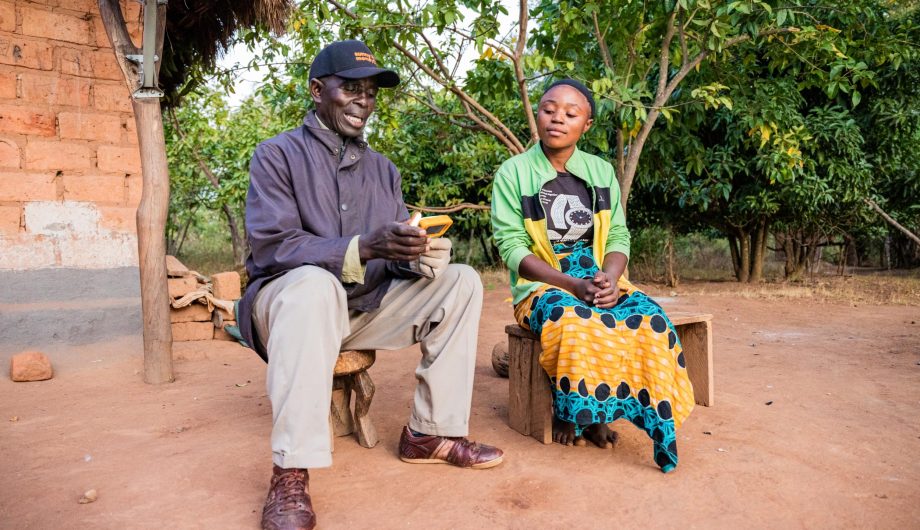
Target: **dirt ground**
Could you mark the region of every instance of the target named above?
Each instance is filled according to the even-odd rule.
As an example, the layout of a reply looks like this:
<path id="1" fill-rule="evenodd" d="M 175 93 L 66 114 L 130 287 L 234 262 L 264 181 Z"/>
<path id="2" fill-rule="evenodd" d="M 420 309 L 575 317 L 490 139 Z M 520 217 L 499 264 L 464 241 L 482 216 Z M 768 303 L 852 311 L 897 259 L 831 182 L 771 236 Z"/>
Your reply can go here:
<path id="1" fill-rule="evenodd" d="M 734 296 L 732 284 L 687 285 L 674 291 L 651 288 L 666 308 L 704 311 L 714 314 L 715 406 L 697 407 L 678 433 L 680 462 L 676 472 L 664 476 L 653 463 L 651 440 L 625 421 L 614 424 L 622 436 L 615 450 L 539 444 L 507 427 L 507 380 L 494 375 L 489 353 L 513 318 L 506 287 L 488 281 L 479 345 L 470 437 L 503 447 L 507 460 L 497 468 L 481 471 L 404 464 L 395 456 L 399 430 L 409 415 L 418 349 L 380 353 L 371 373 L 378 389 L 370 413 L 382 440 L 374 449 L 361 448 L 351 436 L 336 439 L 333 468 L 311 471 L 311 488 L 320 528 L 550 528 L 567 527 L 810 528 L 837 527 L 918 528 L 920 519 L 920 306 L 842 303 L 805 297 Z M 0 528 L 257 528 L 270 472 L 270 404 L 264 392 L 264 365 L 253 352 L 227 342 L 176 343 L 176 383 L 159 386 L 143 384 L 141 344 L 136 338 L 50 351 L 57 371 L 52 381 L 13 384 L 5 375 L 0 383 Z M 97 502 L 78 505 L 83 491 L 97 489 Z"/>

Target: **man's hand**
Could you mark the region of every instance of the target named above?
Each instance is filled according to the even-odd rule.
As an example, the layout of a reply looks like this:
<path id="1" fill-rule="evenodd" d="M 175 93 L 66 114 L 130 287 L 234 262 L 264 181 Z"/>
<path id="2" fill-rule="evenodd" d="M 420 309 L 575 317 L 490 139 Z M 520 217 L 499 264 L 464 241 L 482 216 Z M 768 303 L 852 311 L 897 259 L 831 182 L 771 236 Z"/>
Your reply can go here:
<path id="1" fill-rule="evenodd" d="M 619 297 L 619 290 L 616 284 L 611 281 L 609 275 L 603 271 L 598 271 L 591 282 L 600 289 L 595 294 L 593 303 L 596 307 L 605 309 L 610 308 L 615 306 Z"/>
<path id="2" fill-rule="evenodd" d="M 452 244 L 450 239 L 444 238 L 433 238 L 429 240 L 429 250 L 421 255 L 419 259 L 419 264 L 420 272 L 430 278 L 437 278 L 447 267 L 450 262 Z"/>
<path id="3" fill-rule="evenodd" d="M 360 258 L 363 264 L 369 260 L 379 258 L 397 261 L 415 261 L 424 253 L 428 251 L 428 240 L 423 229 L 398 222 L 391 222 L 379 228 L 368 234 L 361 235 L 358 241 Z"/>

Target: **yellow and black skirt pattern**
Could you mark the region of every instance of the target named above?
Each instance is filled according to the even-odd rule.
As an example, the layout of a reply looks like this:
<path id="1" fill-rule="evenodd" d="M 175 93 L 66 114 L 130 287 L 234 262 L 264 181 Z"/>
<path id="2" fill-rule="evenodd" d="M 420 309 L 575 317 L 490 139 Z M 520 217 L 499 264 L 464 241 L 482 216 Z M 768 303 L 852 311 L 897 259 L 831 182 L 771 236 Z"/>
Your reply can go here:
<path id="1" fill-rule="evenodd" d="M 680 343 L 673 326 L 660 305 L 622 278 L 618 285 L 621 295 L 614 308 L 601 309 L 581 301 L 565 290 L 546 285 L 540 287 L 515 307 L 515 315 L 519 324 L 540 335 L 543 351 L 539 360 L 553 384 L 554 413 L 559 419 L 575 424 L 577 436 L 590 424 L 610 423 L 623 417 L 647 433 L 653 441 L 654 459 L 664 473 L 673 470 L 677 464 L 676 429 L 688 416 L 695 403 Z M 598 269 L 590 246 L 578 241 L 574 246 L 555 245 L 554 249 L 560 261 L 562 272 L 577 278 L 593 278 Z"/>

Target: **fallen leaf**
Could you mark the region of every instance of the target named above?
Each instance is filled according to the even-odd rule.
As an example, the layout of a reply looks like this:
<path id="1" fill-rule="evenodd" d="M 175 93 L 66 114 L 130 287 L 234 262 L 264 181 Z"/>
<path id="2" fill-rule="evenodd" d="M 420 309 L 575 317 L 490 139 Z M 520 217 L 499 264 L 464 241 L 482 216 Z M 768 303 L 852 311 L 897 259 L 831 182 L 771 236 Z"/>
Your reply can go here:
<path id="1" fill-rule="evenodd" d="M 769 406 L 773 404 L 773 403 L 772 399 L 771 401 L 768 401 L 764 404 L 768 406 Z"/>

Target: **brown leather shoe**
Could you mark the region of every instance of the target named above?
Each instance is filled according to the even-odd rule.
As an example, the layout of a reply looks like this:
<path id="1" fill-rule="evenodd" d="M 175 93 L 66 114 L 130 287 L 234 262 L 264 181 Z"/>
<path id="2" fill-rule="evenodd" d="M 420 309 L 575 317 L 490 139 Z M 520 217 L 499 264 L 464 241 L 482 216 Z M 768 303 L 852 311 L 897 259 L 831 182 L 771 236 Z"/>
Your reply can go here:
<path id="1" fill-rule="evenodd" d="M 498 448 L 483 444 L 472 442 L 462 437 L 445 437 L 433 435 L 414 436 L 408 427 L 404 427 L 400 440 L 399 449 L 400 460 L 410 463 L 439 464 L 447 463 L 463 468 L 482 469 L 489 468 L 499 465 L 503 459 L 503 452 Z"/>
<path id="2" fill-rule="evenodd" d="M 312 530 L 317 523 L 308 489 L 309 476 L 307 469 L 285 469 L 274 465 L 270 488 L 263 510 L 261 523 L 263 530 Z"/>

